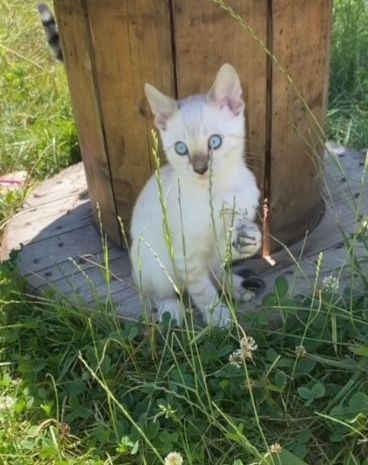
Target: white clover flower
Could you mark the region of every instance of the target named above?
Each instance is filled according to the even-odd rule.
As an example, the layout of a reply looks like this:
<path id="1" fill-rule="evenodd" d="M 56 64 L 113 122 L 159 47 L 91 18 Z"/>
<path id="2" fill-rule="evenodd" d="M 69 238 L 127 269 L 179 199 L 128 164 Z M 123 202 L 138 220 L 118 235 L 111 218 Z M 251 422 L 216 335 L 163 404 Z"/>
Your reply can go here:
<path id="1" fill-rule="evenodd" d="M 281 454 L 282 450 L 282 448 L 280 444 L 279 443 L 275 443 L 271 445 L 270 449 L 271 453 L 277 454 L 277 455 Z"/>
<path id="2" fill-rule="evenodd" d="M 4 396 L 0 396 L 0 411 L 4 410 L 9 409 L 14 406 L 15 402 L 16 402 L 15 398 L 14 398 L 10 396 L 6 395 Z"/>
<path id="3" fill-rule="evenodd" d="M 339 282 L 337 278 L 332 275 L 327 275 L 329 276 L 325 276 L 322 281 L 322 289 L 323 291 L 332 292 L 337 292 L 339 288 Z"/>
<path id="4" fill-rule="evenodd" d="M 230 364 L 239 368 L 241 367 L 245 360 L 253 361 L 253 354 L 257 349 L 258 347 L 253 337 L 245 335 L 240 342 L 240 349 L 235 350 L 229 357 L 229 362 Z"/>
<path id="5" fill-rule="evenodd" d="M 164 463 L 166 465 L 182 465 L 183 463 L 183 458 L 180 453 L 176 452 L 170 452 L 166 457 Z"/>
<path id="6" fill-rule="evenodd" d="M 255 352 L 256 351 L 258 347 L 253 337 L 245 335 L 244 336 L 241 341 L 241 350 L 244 358 L 253 361 L 253 352 Z"/>
<path id="7" fill-rule="evenodd" d="M 295 347 L 295 352 L 298 358 L 302 358 L 306 356 L 307 355 L 307 351 L 303 345 L 299 345 Z"/>
<path id="8" fill-rule="evenodd" d="M 240 349 L 236 349 L 229 357 L 229 363 L 234 366 L 238 368 L 239 368 L 242 366 L 243 360 L 242 352 Z"/>

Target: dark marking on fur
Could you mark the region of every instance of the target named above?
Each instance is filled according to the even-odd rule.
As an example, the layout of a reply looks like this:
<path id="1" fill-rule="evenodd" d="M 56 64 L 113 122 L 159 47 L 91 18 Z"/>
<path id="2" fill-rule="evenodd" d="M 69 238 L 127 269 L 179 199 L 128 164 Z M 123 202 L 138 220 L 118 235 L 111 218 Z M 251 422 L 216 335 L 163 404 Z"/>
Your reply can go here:
<path id="1" fill-rule="evenodd" d="M 60 40 L 59 34 L 56 22 L 53 14 L 46 4 L 41 3 L 37 6 L 40 17 L 45 33 L 47 41 L 52 49 L 54 53 L 56 59 L 63 62 L 63 55 Z"/>

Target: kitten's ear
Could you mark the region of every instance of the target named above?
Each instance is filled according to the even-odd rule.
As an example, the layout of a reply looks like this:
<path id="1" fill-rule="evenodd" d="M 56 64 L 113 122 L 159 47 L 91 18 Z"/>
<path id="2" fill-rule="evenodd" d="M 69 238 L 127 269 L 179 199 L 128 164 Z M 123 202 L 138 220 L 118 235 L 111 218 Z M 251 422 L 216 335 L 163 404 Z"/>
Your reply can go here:
<path id="1" fill-rule="evenodd" d="M 173 99 L 167 96 L 158 90 L 153 86 L 147 83 L 146 83 L 144 88 L 152 112 L 155 116 L 155 124 L 158 128 L 162 130 L 166 130 L 166 124 L 168 119 L 178 110 L 178 106 L 177 102 Z"/>
<path id="2" fill-rule="evenodd" d="M 225 63 L 218 72 L 213 85 L 207 95 L 209 100 L 219 106 L 227 105 L 234 115 L 239 115 L 244 109 L 244 102 L 242 96 L 242 92 L 240 80 L 238 75 L 234 68 L 229 64 Z"/>

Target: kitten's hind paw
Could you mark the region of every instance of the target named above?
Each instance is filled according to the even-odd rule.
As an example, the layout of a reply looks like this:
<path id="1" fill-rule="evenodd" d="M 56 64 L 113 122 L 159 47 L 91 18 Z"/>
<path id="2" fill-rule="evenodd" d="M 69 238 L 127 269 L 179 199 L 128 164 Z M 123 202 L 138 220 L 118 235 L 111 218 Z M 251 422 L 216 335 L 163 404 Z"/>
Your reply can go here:
<path id="1" fill-rule="evenodd" d="M 155 301 L 156 311 L 157 318 L 158 322 L 161 322 L 165 313 L 167 313 L 171 316 L 172 320 L 175 320 L 177 325 L 180 326 L 182 322 L 183 318 L 182 314 L 183 310 L 181 308 L 179 300 L 173 297 L 172 298 L 168 298 Z"/>
<path id="2" fill-rule="evenodd" d="M 225 304 L 221 303 L 215 306 L 207 307 L 202 313 L 205 323 L 209 326 L 213 326 L 221 328 L 229 327 L 232 322 L 232 318 L 230 310 Z"/>
<path id="3" fill-rule="evenodd" d="M 231 285 L 230 291 L 234 298 L 239 301 L 245 302 L 253 299 L 262 292 L 265 287 L 264 281 L 255 274 L 247 273 L 247 275 L 240 275 L 236 273 L 233 273 L 231 278 L 230 287 Z"/>
<path id="4" fill-rule="evenodd" d="M 265 289 L 266 285 L 264 280 L 256 275 L 253 275 L 246 278 L 244 278 L 242 282 L 242 286 L 246 289 L 255 293 L 255 295 L 258 295 Z"/>

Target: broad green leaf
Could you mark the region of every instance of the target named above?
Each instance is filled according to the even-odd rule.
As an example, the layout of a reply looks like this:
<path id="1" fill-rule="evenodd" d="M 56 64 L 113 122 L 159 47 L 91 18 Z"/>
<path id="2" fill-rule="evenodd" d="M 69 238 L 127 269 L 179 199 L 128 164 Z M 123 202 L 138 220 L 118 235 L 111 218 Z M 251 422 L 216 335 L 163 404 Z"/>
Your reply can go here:
<path id="1" fill-rule="evenodd" d="M 222 347 L 222 348 L 218 350 L 218 356 L 221 357 L 225 355 L 226 355 L 230 354 L 233 350 L 233 346 L 229 344 L 227 344 Z"/>
<path id="2" fill-rule="evenodd" d="M 267 348 L 266 355 L 267 361 L 272 362 L 274 362 L 278 356 L 278 354 L 273 348 L 269 348 L 268 350 Z"/>
<path id="3" fill-rule="evenodd" d="M 283 357 L 279 360 L 278 365 L 278 367 L 287 368 L 293 369 L 291 368 L 293 368 L 295 364 L 295 360 L 290 358 Z"/>
<path id="4" fill-rule="evenodd" d="M 277 296 L 280 299 L 286 297 L 288 290 L 288 282 L 286 278 L 286 277 L 281 275 L 276 278 L 275 284 L 275 288 Z"/>
<path id="5" fill-rule="evenodd" d="M 277 303 L 277 299 L 275 295 L 276 294 L 270 293 L 266 295 L 265 295 L 262 301 L 262 306 L 265 307 L 272 307 L 276 305 Z"/>
<path id="6" fill-rule="evenodd" d="M 330 435 L 329 437 L 330 441 L 334 443 L 338 443 L 342 441 L 344 437 L 345 433 L 341 431 L 333 431 Z"/>
<path id="7" fill-rule="evenodd" d="M 311 390 L 309 388 L 302 386 L 303 387 L 299 387 L 297 391 L 298 391 L 299 396 L 306 400 L 308 400 L 313 399 L 313 395 Z"/>
<path id="8" fill-rule="evenodd" d="M 362 414 L 365 416 L 368 416 L 368 395 L 362 392 L 356 392 L 351 398 L 347 406 L 340 405 L 333 408 L 330 413 L 331 417 L 343 418 L 347 420 L 353 420 L 357 415 Z"/>
<path id="9" fill-rule="evenodd" d="M 321 383 L 316 383 L 311 389 L 312 394 L 314 399 L 318 399 L 324 396 L 326 391 L 325 386 Z"/>
<path id="10" fill-rule="evenodd" d="M 346 370 L 353 371 L 356 369 L 356 364 L 355 360 L 351 359 L 338 360 L 331 358 L 313 354 L 308 354 L 308 358 L 318 363 L 329 366 L 333 366 L 333 367 Z"/>
<path id="11" fill-rule="evenodd" d="M 287 377 L 286 375 L 283 371 L 279 370 L 278 370 L 275 376 L 274 383 L 275 381 L 276 386 L 282 389 L 286 386 L 287 382 Z"/>
<path id="12" fill-rule="evenodd" d="M 268 457 L 264 463 L 268 465 L 308 465 L 307 463 L 298 457 L 296 455 L 285 449 L 283 449 L 280 455 L 272 454 L 272 457 Z"/>
<path id="13" fill-rule="evenodd" d="M 312 436 L 311 430 L 307 429 L 298 434 L 294 439 L 294 441 L 301 444 L 305 444 L 308 440 L 309 441 Z"/>
<path id="14" fill-rule="evenodd" d="M 305 444 L 301 443 L 296 443 L 292 449 L 292 452 L 296 454 L 299 458 L 304 458 L 307 453 L 307 448 Z"/>
<path id="15" fill-rule="evenodd" d="M 356 413 L 362 413 L 366 415 L 368 414 L 368 395 L 363 392 L 356 392 L 352 397 L 349 402 L 349 408 L 356 411 Z"/>
<path id="16" fill-rule="evenodd" d="M 305 357 L 306 358 L 299 358 L 297 362 L 294 374 L 295 377 L 303 376 L 307 373 L 310 373 L 314 369 L 316 364 L 315 361 Z"/>

